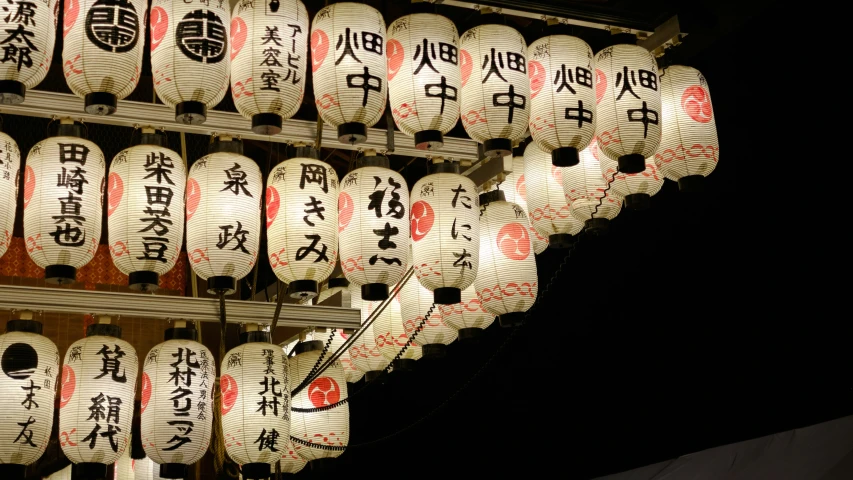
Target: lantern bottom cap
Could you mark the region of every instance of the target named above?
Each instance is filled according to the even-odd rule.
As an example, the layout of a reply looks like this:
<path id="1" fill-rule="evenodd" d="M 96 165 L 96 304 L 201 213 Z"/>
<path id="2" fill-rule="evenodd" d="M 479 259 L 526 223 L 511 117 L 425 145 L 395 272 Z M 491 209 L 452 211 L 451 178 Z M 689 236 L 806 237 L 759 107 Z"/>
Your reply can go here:
<path id="1" fill-rule="evenodd" d="M 221 293 L 225 295 L 232 295 L 236 290 L 236 278 L 229 276 L 212 276 L 207 279 L 208 287 L 207 292 L 211 294 L 217 294 Z"/>
<path id="2" fill-rule="evenodd" d="M 459 340 L 465 342 L 477 340 L 483 333 L 483 329 L 479 328 L 463 328 L 458 330 L 458 336 Z"/>
<path id="3" fill-rule="evenodd" d="M 371 382 L 381 377 L 384 372 L 383 370 L 373 370 L 365 372 L 364 378 L 367 383 Z"/>
<path id="4" fill-rule="evenodd" d="M 640 154 L 629 154 L 620 156 L 617 161 L 618 165 L 618 170 L 620 173 L 633 174 L 640 173 L 645 170 L 645 158 Z"/>
<path id="5" fill-rule="evenodd" d="M 45 281 L 51 284 L 66 285 L 74 283 L 76 279 L 77 268 L 67 265 L 48 265 L 45 269 Z"/>
<path id="6" fill-rule="evenodd" d="M 204 103 L 196 101 L 185 101 L 178 103 L 175 107 L 175 121 L 182 124 L 191 125 L 198 125 L 202 124 L 206 121 L 207 107 Z"/>
<path id="7" fill-rule="evenodd" d="M 23 103 L 25 99 L 26 87 L 24 83 L 14 80 L 0 80 L 0 104 L 10 105 Z"/>
<path id="8" fill-rule="evenodd" d="M 629 194 L 624 197 L 624 203 L 625 207 L 633 210 L 640 211 L 649 209 L 651 205 L 650 195 L 645 193 L 638 193 L 636 194 Z"/>
<path id="9" fill-rule="evenodd" d="M 552 165 L 559 167 L 570 167 L 579 164 L 580 160 L 577 148 L 573 147 L 561 147 L 554 149 L 551 153 Z"/>
<path id="10" fill-rule="evenodd" d="M 502 138 L 493 138 L 483 142 L 484 155 L 487 157 L 504 157 L 512 154 L 512 142 L 510 139 Z"/>
<path id="11" fill-rule="evenodd" d="M 84 103 L 85 102 L 84 110 L 89 114 L 96 115 L 112 115 L 117 109 L 117 103 L 118 99 L 116 95 L 106 92 L 92 92 L 85 95 Z"/>
<path id="12" fill-rule="evenodd" d="M 567 248 L 571 246 L 575 243 L 576 239 L 574 235 L 563 233 L 559 233 L 555 234 L 551 234 L 548 239 L 549 243 L 549 248 L 558 249 Z"/>
<path id="13" fill-rule="evenodd" d="M 252 131 L 257 134 L 264 135 L 274 135 L 280 133 L 282 130 L 283 120 L 282 116 L 274 113 L 260 113 L 252 116 Z"/>
<path id="14" fill-rule="evenodd" d="M 348 288 L 350 284 L 349 280 L 344 277 L 336 277 L 328 280 L 327 286 L 329 289 L 336 288 Z"/>
<path id="15" fill-rule="evenodd" d="M 187 474 L 187 465 L 178 463 L 166 463 L 160 465 L 160 477 L 168 479 L 182 479 L 186 478 Z"/>
<path id="16" fill-rule="evenodd" d="M 338 138 L 339 142 L 353 145 L 363 143 L 367 140 L 367 127 L 364 123 L 354 122 L 349 122 L 341 124 L 337 128 Z"/>
<path id="17" fill-rule="evenodd" d="M 510 312 L 498 316 L 498 320 L 499 324 L 502 328 L 509 328 L 519 326 L 523 323 L 525 316 L 525 312 Z"/>
<path id="18" fill-rule="evenodd" d="M 156 291 L 159 287 L 159 274 L 151 271 L 137 271 L 129 273 L 128 277 L 128 285 L 131 290 L 146 292 L 151 292 Z"/>
<path id="19" fill-rule="evenodd" d="M 387 284 L 379 283 L 369 283 L 361 286 L 361 294 L 363 300 L 372 301 L 381 301 L 387 299 L 389 296 L 389 288 Z"/>
<path id="20" fill-rule="evenodd" d="M 481 207 L 485 206 L 493 202 L 498 201 L 506 201 L 505 193 L 500 190 L 494 190 L 479 194 L 479 203 Z"/>
<path id="21" fill-rule="evenodd" d="M 585 221 L 585 230 L 595 235 L 602 235 L 607 233 L 609 226 L 610 221 L 605 218 L 590 218 Z"/>
<path id="22" fill-rule="evenodd" d="M 6 330 L 7 333 L 14 332 L 32 333 L 41 335 L 43 331 L 43 327 L 42 323 L 34 320 L 22 319 L 15 319 L 7 321 Z M 4 464 L 0 464 L 1 468 Z"/>
<path id="23" fill-rule="evenodd" d="M 241 471 L 243 479 L 268 479 L 271 475 L 271 465 L 267 463 L 248 463 L 241 466 Z"/>
<path id="24" fill-rule="evenodd" d="M 401 358 L 393 361 L 393 372 L 396 373 L 401 372 L 405 373 L 414 372 L 416 365 L 416 360 L 410 359 Z"/>
<path id="25" fill-rule="evenodd" d="M 438 130 L 422 130 L 424 131 L 415 132 L 414 137 L 414 141 L 416 149 L 430 151 L 439 149 L 444 145 L 443 140 L 443 133 Z"/>
<path id="26" fill-rule="evenodd" d="M 692 193 L 704 191 L 705 177 L 701 175 L 690 175 L 678 179 L 679 192 L 683 192 Z"/>
<path id="27" fill-rule="evenodd" d="M 82 463 L 77 463 L 72 465 L 72 480 L 102 480 L 106 479 L 107 473 L 107 464 L 84 462 Z"/>
<path id="28" fill-rule="evenodd" d="M 327 472 L 331 471 L 335 469 L 336 463 L 334 458 L 321 458 L 309 461 L 309 462 L 312 473 L 314 471 L 323 472 Z"/>
<path id="29" fill-rule="evenodd" d="M 312 298 L 318 296 L 318 282 L 314 280 L 297 280 L 292 282 L 288 285 L 287 294 L 292 298 L 302 299 L 303 298 Z"/>
<path id="30" fill-rule="evenodd" d="M 439 359 L 447 357 L 447 345 L 439 343 L 431 344 L 422 345 L 422 353 L 424 359 Z"/>
<path id="31" fill-rule="evenodd" d="M 434 289 L 434 303 L 438 304 L 447 305 L 455 304 L 461 302 L 461 289 L 454 287 L 442 287 Z"/>
<path id="32" fill-rule="evenodd" d="M 322 351 L 324 347 L 324 342 L 320 340 L 310 340 L 297 343 L 294 347 L 294 355 L 298 355 L 304 353 L 314 351 Z"/>
<path id="33" fill-rule="evenodd" d="M 0 464 L 0 476 L 10 479 L 21 479 L 25 478 L 26 474 L 26 465 L 20 464 Z"/>

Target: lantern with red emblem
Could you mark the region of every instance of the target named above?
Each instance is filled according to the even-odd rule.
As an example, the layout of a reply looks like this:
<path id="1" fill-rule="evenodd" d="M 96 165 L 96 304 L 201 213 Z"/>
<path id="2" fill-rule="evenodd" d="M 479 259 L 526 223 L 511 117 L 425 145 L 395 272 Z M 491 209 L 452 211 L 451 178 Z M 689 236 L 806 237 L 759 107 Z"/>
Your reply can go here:
<path id="1" fill-rule="evenodd" d="M 27 89 L 35 88 L 46 76 L 51 65 L 54 48 L 59 0 L 47 0 L 38 2 L 7 2 L 2 19 L 5 27 L 0 30 L 0 45 L 3 45 L 4 55 L 0 68 L 0 104 L 18 104 L 24 101 Z M 79 9 L 79 0 L 69 0 L 69 4 L 72 8 L 75 16 Z M 69 27 L 69 9 L 67 5 L 65 17 L 65 33 Z"/>
<path id="2" fill-rule="evenodd" d="M 598 142 L 594 140 L 587 149 L 581 152 L 581 160 L 579 164 L 571 167 L 565 167 L 562 172 L 563 188 L 566 199 L 569 203 L 572 216 L 578 220 L 584 222 L 584 226 L 590 233 L 601 234 L 607 232 L 609 221 L 616 217 L 621 210 L 622 200 L 613 190 L 608 188 L 609 179 L 604 178 L 598 158 L 602 152 L 598 148 Z"/>
<path id="3" fill-rule="evenodd" d="M 476 339 L 482 332 L 482 331 L 493 323 L 495 316 L 484 309 L 480 300 L 477 295 L 475 287 L 476 286 L 472 285 L 462 291 L 462 298 L 460 303 L 449 305 L 443 305 L 439 306 L 441 314 L 446 324 L 459 332 L 459 337 L 460 341 L 464 341 Z"/>
<path id="4" fill-rule="evenodd" d="M 595 139 L 590 145 L 591 152 L 599 161 L 601 171 L 605 181 L 610 181 L 610 190 L 615 196 L 623 199 L 623 206 L 635 210 L 644 210 L 649 208 L 651 204 L 650 198 L 661 190 L 665 178 L 660 172 L 652 157 L 646 158 L 644 172 L 633 174 L 618 173 L 618 163 L 605 155 L 597 146 Z"/>
<path id="5" fill-rule="evenodd" d="M 6 172 L 0 180 L 0 258 L 2 258 L 12 242 L 16 211 L 21 165 L 20 151 L 16 142 L 7 134 L 0 132 L 0 167 Z M 34 177 L 25 178 L 25 192 L 29 191 L 29 196 L 25 195 L 25 206 L 35 193 L 33 187 L 28 187 L 28 182 L 34 182 Z"/>
<path id="6" fill-rule="evenodd" d="M 563 168 L 552 165 L 548 154 L 539 148 L 534 141 L 525 147 L 524 154 L 524 173 L 527 196 L 527 208 L 531 225 L 544 237 L 548 237 L 550 248 L 564 248 L 574 244 L 575 237 L 583 228 L 584 224 L 573 216 L 563 191 Z"/>
<path id="7" fill-rule="evenodd" d="M 505 195 L 506 201 L 519 205 L 524 212 L 528 212 L 526 185 L 524 173 L 524 147 L 517 147 L 513 149 L 512 170 L 506 177 L 502 184 L 507 186 L 501 189 Z M 548 239 L 537 232 L 533 227 L 530 216 L 528 215 L 528 228 L 533 243 L 534 253 L 538 255 L 548 248 Z"/>

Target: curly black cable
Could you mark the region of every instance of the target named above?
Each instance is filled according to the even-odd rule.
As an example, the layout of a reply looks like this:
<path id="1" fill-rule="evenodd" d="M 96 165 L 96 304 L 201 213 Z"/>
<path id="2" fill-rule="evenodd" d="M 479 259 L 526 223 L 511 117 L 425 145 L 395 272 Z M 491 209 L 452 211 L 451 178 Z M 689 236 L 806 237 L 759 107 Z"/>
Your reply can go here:
<path id="1" fill-rule="evenodd" d="M 319 368 L 324 358 L 330 347 L 336 333 L 336 329 L 330 329 L 330 334 L 315 364 L 309 372 L 308 377 L 313 376 Z"/>
<path id="2" fill-rule="evenodd" d="M 615 170 L 612 174 L 610 179 L 606 187 L 603 191 L 601 196 L 598 201 L 598 203 L 590 217 L 590 218 L 594 218 L 594 216 L 597 212 L 599 208 L 602 204 L 604 199 L 607 195 L 607 193 L 611 187 L 615 179 L 615 177 L 618 171 Z M 586 226 L 583 230 L 586 231 Z"/>
<path id="3" fill-rule="evenodd" d="M 294 442 L 308 447 L 321 449 L 323 450 L 338 451 L 342 451 L 346 449 L 346 446 L 333 446 L 318 444 L 300 439 L 292 436 L 289 438 Z"/>
<path id="4" fill-rule="evenodd" d="M 418 334 L 423 330 L 424 326 L 436 307 L 436 303 L 433 303 L 419 324 L 414 330 L 411 336 L 407 340 L 406 344 L 404 345 L 395 357 L 383 371 L 383 373 L 388 373 L 392 366 L 394 361 L 400 360 L 405 353 L 409 346 L 411 346 Z"/>

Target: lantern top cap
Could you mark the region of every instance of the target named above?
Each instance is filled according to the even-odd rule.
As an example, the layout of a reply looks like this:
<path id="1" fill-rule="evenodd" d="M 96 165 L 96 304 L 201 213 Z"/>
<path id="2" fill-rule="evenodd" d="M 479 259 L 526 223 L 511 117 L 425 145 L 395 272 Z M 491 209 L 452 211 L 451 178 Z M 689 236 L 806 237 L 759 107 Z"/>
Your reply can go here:
<path id="1" fill-rule="evenodd" d="M 360 168 L 370 166 L 382 167 L 387 169 L 390 168 L 390 162 L 387 156 L 377 155 L 376 156 L 375 151 L 373 155 L 367 155 L 363 156 L 358 159 L 356 164 L 357 168 Z"/>
<path id="2" fill-rule="evenodd" d="M 97 336 L 107 336 L 121 339 L 122 328 L 118 325 L 103 323 L 98 323 L 87 326 L 86 337 Z"/>
<path id="3" fill-rule="evenodd" d="M 6 333 L 15 332 L 35 333 L 41 335 L 43 331 L 43 326 L 41 322 L 28 319 L 20 319 L 18 320 L 9 320 L 6 326 Z"/>
<path id="4" fill-rule="evenodd" d="M 235 154 L 243 155 L 244 150 L 242 140 L 228 135 L 221 135 L 217 137 L 216 136 L 213 142 L 208 145 L 208 154 L 224 152 L 237 153 Z"/>
<path id="5" fill-rule="evenodd" d="M 492 190 L 492 191 L 481 193 L 479 196 L 479 202 L 481 206 L 489 205 L 487 204 L 498 201 L 506 201 L 505 193 L 500 190 Z"/>
<path id="6" fill-rule="evenodd" d="M 198 332 L 195 328 L 181 327 L 175 327 L 173 328 L 166 329 L 164 336 L 164 340 L 185 340 L 198 341 Z"/>
<path id="7" fill-rule="evenodd" d="M 430 165 L 429 172 L 430 174 L 441 173 L 449 173 L 460 174 L 459 162 L 443 162 L 441 163 L 434 163 Z"/>
<path id="8" fill-rule="evenodd" d="M 270 332 L 259 330 L 254 331 L 240 332 L 240 343 L 241 345 L 249 343 L 271 343 L 271 336 Z"/>

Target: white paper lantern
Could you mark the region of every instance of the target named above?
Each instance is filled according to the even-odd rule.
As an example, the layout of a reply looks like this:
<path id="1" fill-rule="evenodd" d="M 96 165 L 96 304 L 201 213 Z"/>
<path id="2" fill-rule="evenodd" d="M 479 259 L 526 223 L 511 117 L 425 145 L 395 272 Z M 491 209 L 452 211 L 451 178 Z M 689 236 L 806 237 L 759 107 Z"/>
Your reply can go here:
<path id="1" fill-rule="evenodd" d="M 21 162 L 20 151 L 15 139 L 0 131 L 0 257 L 1 259 L 11 244 L 14 229 Z M 30 199 L 34 192 L 31 188 L 30 193 Z"/>
<path id="2" fill-rule="evenodd" d="M 597 116 L 596 133 L 600 147 L 608 157 L 618 160 L 620 173 L 640 173 L 645 165 L 645 158 L 653 156 L 661 140 L 661 93 L 658 82 L 656 58 L 642 46 L 628 44 L 618 44 L 603 49 L 595 55 Z"/>
<path id="3" fill-rule="evenodd" d="M 479 264 L 479 205 L 476 185 L 467 177 L 458 174 L 458 165 L 453 162 L 433 164 L 435 173 L 423 177 L 413 186 L 410 211 L 413 260 L 411 264 L 419 282 L 429 290 L 435 292 L 434 301 L 439 304 L 451 304 L 460 302 L 461 291 L 473 283 Z"/>
<path id="4" fill-rule="evenodd" d="M 159 474 L 160 470 L 160 465 L 151 460 L 148 456 L 144 458 L 134 460 L 133 464 L 133 468 L 135 480 L 167 480 Z"/>
<path id="5" fill-rule="evenodd" d="M 26 90 L 34 88 L 45 78 L 51 66 L 57 23 L 58 0 L 44 0 L 37 2 L 22 2 L 7 3 L 0 19 L 2 26 L 0 30 L 0 43 L 3 47 L 4 54 L 0 63 L 0 104 L 18 104 L 24 102 Z M 65 21 L 67 26 L 69 19 L 68 8 L 66 8 Z M 74 10 L 75 15 L 79 9 L 79 5 Z M 66 76 L 69 67 L 65 66 Z"/>
<path id="6" fill-rule="evenodd" d="M 312 298 L 318 294 L 318 284 L 328 278 L 334 269 L 337 260 L 338 236 L 338 177 L 333 167 L 326 163 L 300 154 L 316 153 L 312 148 L 305 148 L 303 152 L 297 152 L 298 157 L 282 162 L 273 168 L 268 177 L 266 192 L 266 214 L 269 263 L 279 279 L 288 284 L 288 292 L 292 298 Z"/>
<path id="7" fill-rule="evenodd" d="M 75 465 L 76 474 L 82 478 L 95 478 L 106 473 L 107 465 L 115 463 L 130 445 L 138 365 L 137 353 L 131 344 L 121 339 L 121 327 L 109 324 L 95 324 L 88 327 L 87 336 L 71 344 L 65 354 L 61 375 L 62 381 L 60 403 L 59 428 L 62 451 Z"/>
<path id="8" fill-rule="evenodd" d="M 709 88 L 706 79 L 698 70 L 688 66 L 674 65 L 662 70 L 660 80 L 661 84 L 663 137 L 654 157 L 655 163 L 666 178 L 678 182 L 680 191 L 688 191 L 700 189 L 704 177 L 708 176 L 715 168 L 719 157 L 719 145 Z"/>
<path id="9" fill-rule="evenodd" d="M 315 305 L 321 304 L 333 296 L 339 293 L 343 294 L 344 292 L 348 292 L 350 283 L 346 278 L 340 277 L 330 278 L 322 284 L 318 297 L 316 299 Z"/>
<path id="10" fill-rule="evenodd" d="M 282 453 L 280 461 L 280 469 L 282 474 L 295 474 L 301 471 L 307 465 L 307 461 L 299 455 L 299 451 L 307 447 L 294 443 L 289 437 L 281 449 Z"/>
<path id="11" fill-rule="evenodd" d="M 366 322 L 381 303 L 377 302 L 364 301 L 361 297 L 360 288 L 350 286 L 350 308 L 357 309 L 361 312 L 361 334 L 349 348 L 349 353 L 353 363 L 359 371 L 364 372 L 366 381 L 371 381 L 378 377 L 387 366 L 389 362 L 382 354 L 374 332 L 375 323 L 365 327 Z M 390 305 L 379 315 L 390 315 Z"/>
<path id="12" fill-rule="evenodd" d="M 496 316 L 486 311 L 477 295 L 474 284 L 462 291 L 462 302 L 451 305 L 440 305 L 439 308 L 446 325 L 447 325 L 459 332 L 459 337 L 462 341 L 475 338 L 481 334 L 483 330 L 492 324 Z"/>
<path id="13" fill-rule="evenodd" d="M 590 152 L 599 162 L 601 171 L 605 182 L 612 180 L 609 192 L 613 192 L 614 196 L 622 198 L 624 206 L 636 210 L 643 210 L 650 207 L 650 197 L 659 192 L 663 185 L 665 177 L 661 174 L 656 165 L 653 157 L 645 158 L 645 171 L 635 174 L 618 173 L 618 163 L 608 157 L 598 148 L 597 140 L 590 144 Z"/>
<path id="14" fill-rule="evenodd" d="M 396 19 L 388 28 L 388 41 L 386 49 L 390 102 L 393 117 L 398 128 L 407 135 L 413 136 L 416 148 L 424 150 L 434 150 L 442 147 L 444 135 L 455 126 L 459 117 L 459 89 L 461 85 L 461 73 L 459 63 L 459 35 L 453 22 L 445 17 L 430 13 L 416 13 Z"/>
<path id="15" fill-rule="evenodd" d="M 530 87 L 526 57 L 527 45 L 521 33 L 507 25 L 487 24 L 471 28 L 462 34 L 460 42 L 460 65 L 462 78 L 460 116 L 464 129 L 471 138 L 483 144 L 484 154 L 490 157 L 510 156 L 513 145 L 525 138 L 530 110 Z"/>
<path id="16" fill-rule="evenodd" d="M 142 134 L 140 144 L 121 151 L 112 161 L 106 183 L 109 248 L 113 262 L 120 271 L 129 277 L 129 288 L 144 291 L 154 290 L 158 287 L 160 275 L 164 275 L 173 268 L 181 251 L 183 241 L 185 212 L 184 201 L 187 178 L 186 169 L 180 154 L 166 147 L 166 135 L 147 132 Z"/>
<path id="17" fill-rule="evenodd" d="M 235 2 L 231 19 L 231 46 L 230 50 L 231 68 L 231 92 L 237 110 L 245 117 L 252 120 L 252 130 L 257 134 L 270 135 L 280 133 L 282 126 L 282 120 L 291 118 L 301 106 L 307 72 L 309 20 L 307 10 L 300 0 L 269 0 L 261 2 Z"/>
<path id="18" fill-rule="evenodd" d="M 579 164 L 572 167 L 563 168 L 562 176 L 564 193 L 573 217 L 580 221 L 584 222 L 585 227 L 594 233 L 603 233 L 608 227 L 609 221 L 616 217 L 621 210 L 622 200 L 613 190 L 607 188 L 609 182 L 602 173 L 599 161 L 595 154 L 601 154 L 595 140 L 588 148 L 581 152 L 581 160 Z"/>
<path id="19" fill-rule="evenodd" d="M 402 287 L 400 294 L 401 313 L 404 329 L 408 338 L 414 337 L 414 342 L 421 347 L 423 356 L 430 358 L 439 358 L 446 355 L 446 347 L 458 338 L 458 332 L 445 323 L 439 304 L 434 303 L 433 293 L 412 278 Z M 414 335 L 420 325 L 422 329 Z M 461 290 L 459 299 L 461 302 Z"/>
<path id="20" fill-rule="evenodd" d="M 563 248 L 573 243 L 573 237 L 583 229 L 584 224 L 573 216 L 563 191 L 562 168 L 552 165 L 549 155 L 539 148 L 534 142 L 530 142 L 524 150 L 524 166 L 525 188 L 527 195 L 527 208 L 530 223 L 538 233 L 549 240 L 549 246 L 556 248 Z"/>
<path id="21" fill-rule="evenodd" d="M 400 301 L 400 292 L 392 298 L 383 312 L 376 320 L 373 325 L 373 332 L 376 343 L 387 363 L 393 361 L 407 343 L 409 337 L 403 324 Z M 394 365 L 398 370 L 409 370 L 413 368 L 413 362 L 422 357 L 422 350 L 417 342 L 413 342 L 406 349 Z M 413 277 L 408 282 L 417 282 Z"/>
<path id="22" fill-rule="evenodd" d="M 152 0 L 149 22 L 151 41 L 151 60 L 155 93 L 164 103 L 175 110 L 175 122 L 187 124 L 201 124 L 206 120 L 207 109 L 216 106 L 223 98 L 228 89 L 231 57 L 229 53 L 230 19 L 229 4 L 223 1 L 211 2 L 193 2 L 165 0 Z"/>
<path id="23" fill-rule="evenodd" d="M 96 253 L 101 235 L 105 164 L 103 154 L 98 146 L 92 142 L 74 135 L 80 133 L 81 126 L 62 124 L 59 130 L 59 135 L 42 140 L 32 147 L 27 157 L 24 185 L 24 236 L 30 258 L 40 267 L 45 269 L 45 280 L 51 283 L 68 284 L 75 280 L 76 270 L 88 264 Z"/>
<path id="24" fill-rule="evenodd" d="M 186 190 L 186 217 L 187 221 L 186 248 L 192 269 L 201 278 L 207 280 L 210 294 L 222 291 L 226 294 L 234 293 L 236 281 L 246 276 L 254 266 L 259 248 L 261 231 L 261 209 L 263 181 L 257 163 L 241 154 L 228 151 L 214 151 L 220 148 L 230 148 L 228 140 L 213 144 L 214 152 L 197 160 L 190 169 Z"/>
<path id="25" fill-rule="evenodd" d="M 347 174 L 343 179 L 338 197 L 338 224 L 341 264 L 345 277 L 355 286 L 360 286 L 363 299 L 373 301 L 388 299 L 389 287 L 400 281 L 407 268 L 406 262 L 410 224 L 408 212 L 409 202 L 409 189 L 402 174 L 388 168 L 388 158 L 379 156 L 363 158 L 363 166 Z"/>
<path id="26" fill-rule="evenodd" d="M 0 463 L 3 473 L 14 478 L 24 478 L 25 468 L 39 459 L 45 451 L 50 438 L 54 417 L 56 384 L 59 372 L 59 356 L 57 346 L 49 339 L 41 334 L 43 324 L 30 320 L 9 320 L 6 329 L 6 333 L 0 336 L 0 362 L 4 375 L 0 375 L 0 408 L 4 414 L 0 418 Z"/>
<path id="27" fill-rule="evenodd" d="M 347 383 L 354 383 L 360 380 L 366 373 L 356 368 L 356 367 L 350 355 L 350 349 L 345 349 L 339 357 L 339 360 L 344 370 Z M 348 332 L 341 329 L 336 329 L 334 335 L 331 345 L 329 350 L 330 354 L 339 351 L 349 337 L 354 332 L 350 331 Z"/>
<path id="28" fill-rule="evenodd" d="M 66 82 L 73 93 L 85 101 L 85 112 L 96 115 L 109 115 L 116 111 L 117 101 L 128 96 L 137 86 L 142 66 L 148 1 L 143 0 L 65 0 L 64 35 L 62 57 Z"/>
<path id="29" fill-rule="evenodd" d="M 227 455 L 241 466 L 244 475 L 250 478 L 265 478 L 270 475 L 271 467 L 282 457 L 282 451 L 291 432 L 291 404 L 288 359 L 282 349 L 268 342 L 269 332 L 250 332 L 249 341 L 229 351 L 224 358 L 220 381 L 221 395 L 222 425 Z"/>
<path id="30" fill-rule="evenodd" d="M 513 150 L 512 167 L 512 172 L 508 173 L 500 188 L 505 194 L 506 201 L 519 205 L 523 211 L 528 212 L 527 202 L 526 183 L 524 173 L 524 165 L 523 148 L 517 148 Z M 541 235 L 533 228 L 532 220 L 528 214 L 528 228 L 533 243 L 534 253 L 538 255 L 548 248 L 548 238 Z"/>
<path id="31" fill-rule="evenodd" d="M 114 463 L 113 476 L 113 480 L 136 480 L 137 477 L 135 473 L 135 461 L 131 458 L 130 453 L 131 448 L 126 448 L 124 454 Z"/>
<path id="32" fill-rule="evenodd" d="M 341 2 L 326 6 L 315 15 L 311 28 L 311 54 L 315 102 L 319 113 L 325 123 L 337 127 L 339 141 L 352 144 L 363 143 L 367 138 L 367 128 L 373 126 L 383 115 L 388 94 L 386 90 L 385 23 L 381 13 L 365 3 Z"/>
<path id="33" fill-rule="evenodd" d="M 167 340 L 151 349 L 145 359 L 141 387 L 140 411 L 141 415 L 141 439 L 146 455 L 157 464 L 161 475 L 170 478 L 184 478 L 187 466 L 199 461 L 208 449 L 211 437 L 213 416 L 213 389 L 216 377 L 215 358 L 208 348 L 197 342 L 197 330 L 188 328 L 170 328 L 166 333 Z"/>

